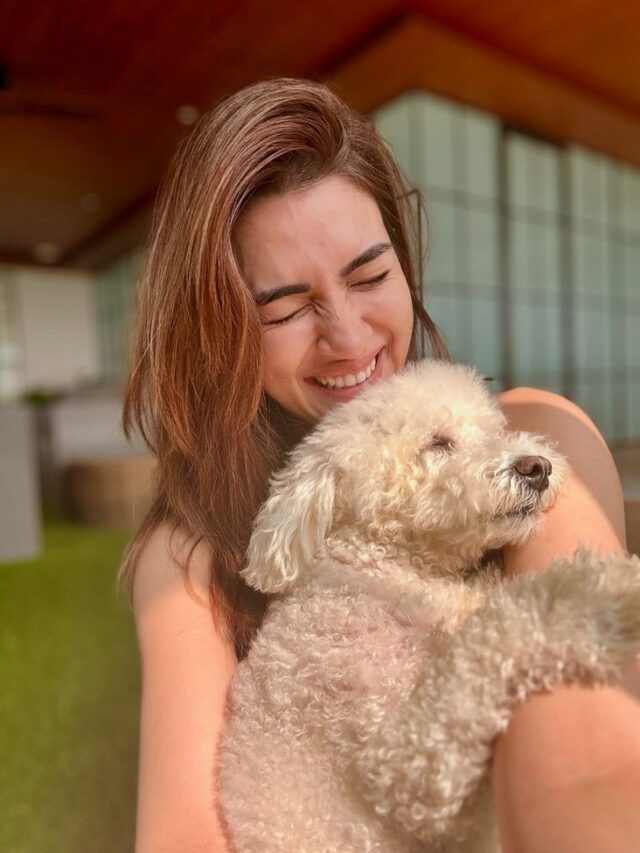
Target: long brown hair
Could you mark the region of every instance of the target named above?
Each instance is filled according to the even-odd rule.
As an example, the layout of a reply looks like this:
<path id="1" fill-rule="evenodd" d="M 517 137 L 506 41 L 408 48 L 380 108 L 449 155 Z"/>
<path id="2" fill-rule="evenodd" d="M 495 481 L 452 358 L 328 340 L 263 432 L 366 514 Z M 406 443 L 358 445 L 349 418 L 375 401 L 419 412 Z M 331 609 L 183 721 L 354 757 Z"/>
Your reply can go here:
<path id="1" fill-rule="evenodd" d="M 151 532 L 164 521 L 187 533 L 193 543 L 205 542 L 211 555 L 210 578 L 213 608 L 242 656 L 263 614 L 266 599 L 246 586 L 239 574 L 257 508 L 265 498 L 270 475 L 294 440 L 295 426 L 262 390 L 261 328 L 255 303 L 243 280 L 232 247 L 233 226 L 250 200 L 262 193 L 283 193 L 332 175 L 346 176 L 375 199 L 410 289 L 415 313 L 410 359 L 418 356 L 426 339 L 434 356 L 450 359 L 445 342 L 419 300 L 420 231 L 411 194 L 388 148 L 367 120 L 355 113 L 327 86 L 306 80 L 274 79 L 253 84 L 223 100 L 195 129 L 175 158 L 157 204 L 149 243 L 148 258 L 138 293 L 136 327 L 123 421 L 128 437 L 137 426 L 159 462 L 157 493 L 148 515 L 127 549 L 118 577 L 130 595 L 137 559 Z"/>

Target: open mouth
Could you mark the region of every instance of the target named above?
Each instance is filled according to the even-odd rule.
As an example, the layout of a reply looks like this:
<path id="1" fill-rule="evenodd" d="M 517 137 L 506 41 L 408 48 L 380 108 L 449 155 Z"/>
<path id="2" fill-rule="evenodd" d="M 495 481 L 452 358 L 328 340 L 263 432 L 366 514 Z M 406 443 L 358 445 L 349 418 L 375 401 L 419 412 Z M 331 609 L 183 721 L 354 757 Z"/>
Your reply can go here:
<path id="1" fill-rule="evenodd" d="M 384 359 L 384 346 L 374 356 L 371 363 L 355 374 L 350 374 L 340 377 L 326 377 L 322 382 L 316 377 L 310 377 L 306 380 L 318 388 L 337 399 L 347 399 L 355 395 L 364 387 L 381 377 Z"/>

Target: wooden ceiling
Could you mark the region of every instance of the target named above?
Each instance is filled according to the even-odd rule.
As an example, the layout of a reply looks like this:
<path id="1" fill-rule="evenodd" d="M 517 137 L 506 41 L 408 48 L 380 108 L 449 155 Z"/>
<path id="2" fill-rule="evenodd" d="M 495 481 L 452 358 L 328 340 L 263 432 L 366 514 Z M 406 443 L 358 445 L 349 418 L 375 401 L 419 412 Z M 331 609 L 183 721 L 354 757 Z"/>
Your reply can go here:
<path id="1" fill-rule="evenodd" d="M 522 104 L 517 121 L 539 132 L 546 127 L 534 114 L 565 112 L 572 96 L 599 117 L 600 135 L 584 130 L 581 141 L 639 163 L 640 117 L 640 5 L 634 0 L 537 0 L 487 0 L 324 0 L 323 4 L 292 0 L 175 0 L 101 0 L 3 0 L 0 13 L 0 260 L 33 263 L 38 257 L 62 264 L 96 266 L 143 236 L 156 187 L 178 143 L 190 130 L 175 119 L 177 109 L 188 104 L 203 112 L 225 94 L 249 82 L 268 76 L 305 76 L 336 81 L 345 97 L 362 110 L 373 107 L 412 81 L 513 118 L 507 90 L 511 84 L 511 101 Z M 437 55 L 435 33 L 491 59 L 493 74 L 465 78 L 441 38 Z M 532 90 L 530 123 L 522 74 L 565 92 L 565 102 Z M 421 37 L 403 41 L 407 18 L 427 25 Z M 390 45 L 383 63 L 357 64 L 384 45 Z M 557 122 L 556 137 L 572 138 L 572 128 Z M 422 54 L 431 71 L 425 77 L 418 74 Z M 408 74 L 406 53 L 410 48 L 412 73 Z"/>

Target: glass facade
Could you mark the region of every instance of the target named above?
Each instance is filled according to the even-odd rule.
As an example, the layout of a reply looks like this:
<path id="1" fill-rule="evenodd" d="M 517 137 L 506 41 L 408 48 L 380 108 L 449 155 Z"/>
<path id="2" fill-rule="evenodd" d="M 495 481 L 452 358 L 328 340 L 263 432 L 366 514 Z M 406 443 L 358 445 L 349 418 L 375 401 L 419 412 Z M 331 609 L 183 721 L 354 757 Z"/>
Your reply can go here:
<path id="1" fill-rule="evenodd" d="M 23 374 L 23 351 L 17 307 L 17 290 L 13 282 L 10 269 L 0 267 L 0 400 L 16 397 L 21 390 Z"/>
<path id="2" fill-rule="evenodd" d="M 640 346 L 637 333 L 640 309 L 640 170 L 574 146 L 560 147 L 504 127 L 498 118 L 422 92 L 410 92 L 379 109 L 372 119 L 390 145 L 410 184 L 425 196 L 428 219 L 424 242 L 429 249 L 423 284 L 425 306 L 446 337 L 456 360 L 475 365 L 486 376 L 493 377 L 493 390 L 524 384 L 563 393 L 585 409 L 611 444 L 640 439 Z"/>
<path id="3" fill-rule="evenodd" d="M 126 375 L 134 304 L 135 286 L 143 265 L 144 255 L 142 249 L 123 256 L 97 271 L 95 280 L 100 358 L 100 374 L 103 379 L 121 379 Z"/>

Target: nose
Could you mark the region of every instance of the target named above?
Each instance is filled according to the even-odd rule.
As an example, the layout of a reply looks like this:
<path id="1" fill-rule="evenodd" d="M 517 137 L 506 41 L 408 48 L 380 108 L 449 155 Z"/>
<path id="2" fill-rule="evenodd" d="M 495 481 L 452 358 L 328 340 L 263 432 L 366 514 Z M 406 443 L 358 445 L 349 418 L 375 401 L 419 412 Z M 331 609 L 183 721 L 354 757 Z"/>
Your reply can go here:
<path id="1" fill-rule="evenodd" d="M 512 466 L 521 477 L 525 478 L 530 486 L 537 491 L 541 492 L 547 489 L 549 484 L 549 476 L 552 472 L 552 466 L 550 461 L 544 457 L 531 455 L 519 458 Z"/>
<path id="2" fill-rule="evenodd" d="M 336 358 L 354 358 L 363 355 L 367 350 L 371 337 L 371 328 L 365 321 L 357 306 L 349 305 L 347 300 L 338 307 L 319 319 L 320 325 L 317 342 L 319 350 Z"/>

